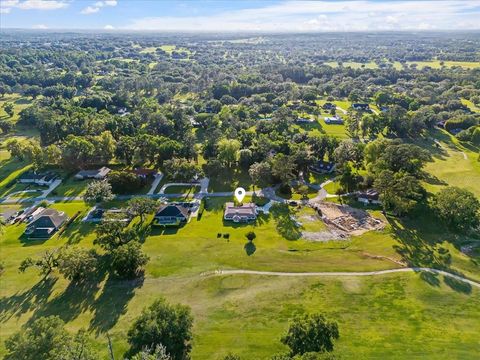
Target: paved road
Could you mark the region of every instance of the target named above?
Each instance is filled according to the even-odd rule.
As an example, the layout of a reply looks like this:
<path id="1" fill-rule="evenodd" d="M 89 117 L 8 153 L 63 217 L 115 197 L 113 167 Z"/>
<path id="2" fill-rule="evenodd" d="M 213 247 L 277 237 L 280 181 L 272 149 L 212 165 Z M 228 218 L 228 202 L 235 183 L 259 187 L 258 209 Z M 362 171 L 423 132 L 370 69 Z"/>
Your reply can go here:
<path id="1" fill-rule="evenodd" d="M 393 273 L 414 272 L 428 272 L 443 275 L 468 284 L 475 287 L 480 288 L 480 283 L 468 279 L 461 276 L 450 273 L 446 271 L 429 268 L 417 267 L 409 267 L 407 268 L 401 268 L 384 270 L 365 272 L 278 272 L 266 271 L 244 270 L 241 269 L 237 270 L 218 270 L 214 272 L 202 274 L 205 276 L 214 275 L 212 276 L 221 275 L 229 275 L 242 274 L 253 275 L 276 276 L 296 277 L 317 276 L 342 277 L 355 276 L 373 276 Z"/>
<path id="2" fill-rule="evenodd" d="M 161 173 L 157 173 L 149 191 L 148 191 L 147 195 L 153 195 L 156 189 L 161 181 L 163 177 L 163 174 Z"/>
<path id="3" fill-rule="evenodd" d="M 0 198 L 0 204 L 9 204 L 32 203 L 43 200 L 46 200 L 56 202 L 61 201 L 65 202 L 78 201 L 83 201 L 83 196 L 72 196 L 68 197 L 52 196 L 46 197 L 40 196 L 33 198 Z M 234 193 L 233 191 L 223 192 L 213 192 L 209 193 L 207 192 L 209 181 L 208 177 L 200 180 L 197 184 L 201 186 L 200 192 L 195 194 L 194 198 L 197 199 L 204 196 L 215 197 L 233 197 Z M 149 197 L 154 199 L 163 198 L 180 198 L 185 196 L 185 194 L 169 194 L 159 193 L 155 194 L 150 192 L 146 194 L 116 195 L 115 200 L 128 200 L 134 197 Z M 276 195 L 275 188 L 271 187 L 266 188 L 253 191 L 247 191 L 245 195 L 251 196 L 255 193 L 259 196 L 263 196 L 271 200 L 283 203 L 287 200 Z M 320 190 L 319 193 L 323 198 L 327 197 L 338 196 L 329 194 L 322 187 L 332 180 L 328 180 L 319 186 Z M 165 191 L 165 184 L 159 192 Z M 171 183 L 168 186 L 177 184 Z"/>

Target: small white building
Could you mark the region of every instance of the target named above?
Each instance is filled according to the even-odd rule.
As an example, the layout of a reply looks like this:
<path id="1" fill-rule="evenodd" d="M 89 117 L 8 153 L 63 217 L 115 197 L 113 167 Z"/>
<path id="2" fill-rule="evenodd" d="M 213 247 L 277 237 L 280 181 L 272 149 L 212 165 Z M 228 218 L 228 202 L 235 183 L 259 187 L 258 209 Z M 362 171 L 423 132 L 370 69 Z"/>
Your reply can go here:
<path id="1" fill-rule="evenodd" d="M 57 180 L 57 175 L 51 172 L 43 173 L 38 173 L 33 171 L 29 171 L 24 173 L 18 178 L 18 182 L 24 184 L 33 184 L 43 186 L 50 186 L 53 182 Z"/>

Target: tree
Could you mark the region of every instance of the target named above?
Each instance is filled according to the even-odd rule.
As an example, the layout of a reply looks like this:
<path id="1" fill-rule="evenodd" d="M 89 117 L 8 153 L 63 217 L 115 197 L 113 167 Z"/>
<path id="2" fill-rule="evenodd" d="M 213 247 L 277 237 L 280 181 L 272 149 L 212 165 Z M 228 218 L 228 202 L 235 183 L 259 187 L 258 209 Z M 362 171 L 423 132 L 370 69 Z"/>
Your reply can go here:
<path id="1" fill-rule="evenodd" d="M 120 217 L 124 217 L 123 213 L 118 215 L 111 215 L 104 219 L 96 228 L 96 232 L 97 236 L 95 240 L 94 239 L 94 244 L 101 246 L 104 250 L 110 251 L 131 241 L 138 239 L 138 235 L 134 229 L 127 226 L 129 223 L 122 221 Z"/>
<path id="2" fill-rule="evenodd" d="M 354 173 L 354 171 L 352 167 L 349 163 L 345 163 L 343 167 L 337 169 L 337 172 L 339 172 L 339 176 L 337 178 L 343 190 L 347 193 L 348 193 L 356 189 L 358 183 L 361 179 L 361 177 Z"/>
<path id="3" fill-rule="evenodd" d="M 176 181 L 183 182 L 189 182 L 197 176 L 201 174 L 201 169 L 197 165 L 192 162 L 182 158 L 173 158 L 164 162 L 164 169 L 169 179 Z"/>
<path id="4" fill-rule="evenodd" d="M 306 185 L 301 185 L 301 187 L 300 185 L 296 191 L 302 196 L 302 199 L 308 199 L 309 187 Z"/>
<path id="5" fill-rule="evenodd" d="M 86 203 L 93 204 L 113 200 L 114 196 L 112 192 L 112 188 L 109 182 L 105 181 L 93 181 L 87 185 L 86 191 L 83 197 Z"/>
<path id="6" fill-rule="evenodd" d="M 137 191 L 142 188 L 144 183 L 140 177 L 135 174 L 131 172 L 123 171 L 111 171 L 108 176 L 108 183 L 110 183 L 113 193 L 118 194 L 123 194 L 132 193 Z"/>
<path id="7" fill-rule="evenodd" d="M 138 353 L 133 356 L 130 360 L 170 360 L 172 359 L 168 353 L 167 354 L 166 348 L 162 345 L 157 345 L 154 350 L 150 349 L 144 349 Z"/>
<path id="8" fill-rule="evenodd" d="M 350 162 L 357 167 L 359 167 L 363 160 L 363 148 L 361 144 L 356 143 L 351 140 L 346 140 L 341 142 L 339 146 L 334 150 L 334 156 L 336 167 L 341 168 L 346 164 Z"/>
<path id="9" fill-rule="evenodd" d="M 116 142 L 112 135 L 109 131 L 104 131 L 98 136 L 96 136 L 93 142 L 95 149 L 95 153 L 96 161 L 102 163 L 107 163 L 114 157 L 116 146 Z"/>
<path id="10" fill-rule="evenodd" d="M 4 360 L 60 360 L 59 355 L 69 343 L 69 337 L 64 328 L 64 322 L 57 316 L 51 316 L 47 317 L 41 317 L 35 320 L 25 329 L 23 329 L 9 338 L 5 342 L 5 346 L 7 350 L 7 354 Z"/>
<path id="11" fill-rule="evenodd" d="M 145 219 L 145 215 L 154 212 L 158 207 L 158 203 L 154 200 L 149 198 L 143 197 L 136 197 L 129 200 L 127 206 L 127 212 L 133 216 L 140 216 L 140 221 L 143 225 Z"/>
<path id="12" fill-rule="evenodd" d="M 93 144 L 85 138 L 73 135 L 69 135 L 63 144 L 62 151 L 62 160 L 66 168 L 74 170 L 82 168 L 86 165 L 90 164 L 95 157 L 95 148 Z"/>
<path id="13" fill-rule="evenodd" d="M 139 352 L 143 347 L 153 348 L 159 345 L 165 346 L 167 352 L 173 360 L 183 360 L 188 358 L 191 350 L 192 330 L 193 319 L 189 307 L 181 305 L 171 305 L 161 298 L 148 307 L 144 309 L 139 317 L 134 322 L 128 333 L 127 338 L 133 352 Z"/>
<path id="14" fill-rule="evenodd" d="M 334 345 L 334 340 L 339 338 L 338 326 L 336 322 L 327 320 L 322 314 L 313 314 L 294 318 L 290 325 L 286 335 L 282 337 L 281 342 L 288 346 L 289 346 L 292 355 L 303 354 L 310 352 L 329 352 L 333 351 Z"/>
<path id="15" fill-rule="evenodd" d="M 417 177 L 421 174 L 421 170 L 425 166 L 426 162 L 431 161 L 431 155 L 425 150 L 416 145 L 410 144 L 405 144 L 398 140 L 378 139 L 368 144 L 365 148 L 365 161 L 370 172 L 375 173 L 379 173 L 384 170 L 390 170 L 394 172 L 406 172 Z"/>
<path id="16" fill-rule="evenodd" d="M 380 194 L 380 198 L 384 210 L 390 209 L 399 216 L 407 213 L 415 207 L 418 201 L 424 197 L 424 190 L 417 179 L 413 176 L 405 172 L 399 172 L 395 173 L 390 170 L 385 170 L 378 174 L 374 182 L 374 186 Z"/>
<path id="17" fill-rule="evenodd" d="M 241 145 L 239 141 L 234 139 L 221 139 L 217 144 L 217 153 L 218 151 L 217 159 L 224 164 L 227 168 L 231 168 L 237 160 L 239 151 Z"/>
<path id="18" fill-rule="evenodd" d="M 476 226 L 479 224 L 480 201 L 476 198 L 474 194 L 467 190 L 456 187 L 448 187 L 443 189 L 435 196 L 434 200 L 433 207 L 438 216 L 450 226 L 456 229 L 464 231 Z"/>
<path id="19" fill-rule="evenodd" d="M 58 258 L 58 271 L 67 279 L 71 281 L 80 281 L 84 280 L 95 273 L 98 261 L 96 252 L 93 249 L 89 250 L 72 246 L 68 246 L 60 251 Z"/>
<path id="20" fill-rule="evenodd" d="M 91 345 L 87 335 L 86 331 L 81 329 L 60 351 L 60 355 L 57 360 L 97 360 L 99 357 L 96 351 Z"/>
<path id="21" fill-rule="evenodd" d="M 136 277 L 142 268 L 147 264 L 149 257 L 142 252 L 140 243 L 136 241 L 131 241 L 127 243 L 119 246 L 111 251 L 111 266 L 113 270 L 116 275 L 122 278 L 132 278 Z"/>
<path id="22" fill-rule="evenodd" d="M 278 153 L 272 158 L 271 163 L 271 167 L 272 175 L 279 180 L 283 184 L 287 184 L 295 178 L 294 171 L 295 166 L 291 158 L 287 156 L 282 153 Z"/>
<path id="23" fill-rule="evenodd" d="M 48 317 L 41 317 L 33 321 L 27 328 L 20 331 L 6 340 L 5 345 L 7 352 L 4 360 L 35 360 L 39 359 L 46 360 L 94 360 L 98 359 L 98 355 L 92 347 L 85 331 L 80 329 L 75 336 L 71 336 L 64 330 L 64 322 L 57 316 L 50 316 Z"/>
<path id="24" fill-rule="evenodd" d="M 19 271 L 23 273 L 30 267 L 34 267 L 38 269 L 42 275 L 47 276 L 58 266 L 58 249 L 51 250 L 46 250 L 40 258 L 35 259 L 28 257 L 22 261 L 19 267 Z"/>
<path id="25" fill-rule="evenodd" d="M 241 149 L 239 152 L 239 164 L 242 168 L 247 169 L 252 165 L 253 161 L 253 155 L 251 150 L 249 149 Z"/>
<path id="26" fill-rule="evenodd" d="M 383 91 L 377 91 L 374 96 L 373 98 L 376 105 L 381 108 L 382 106 L 387 105 L 390 101 L 390 95 L 387 93 Z"/>
<path id="27" fill-rule="evenodd" d="M 10 118 L 11 117 L 14 115 L 14 104 L 10 102 L 3 104 L 3 106 L 4 110 L 7 114 Z"/>
<path id="28" fill-rule="evenodd" d="M 249 175 L 255 185 L 262 187 L 271 184 L 272 177 L 271 166 L 268 162 L 264 161 L 265 162 L 258 162 L 251 165 L 249 169 Z"/>

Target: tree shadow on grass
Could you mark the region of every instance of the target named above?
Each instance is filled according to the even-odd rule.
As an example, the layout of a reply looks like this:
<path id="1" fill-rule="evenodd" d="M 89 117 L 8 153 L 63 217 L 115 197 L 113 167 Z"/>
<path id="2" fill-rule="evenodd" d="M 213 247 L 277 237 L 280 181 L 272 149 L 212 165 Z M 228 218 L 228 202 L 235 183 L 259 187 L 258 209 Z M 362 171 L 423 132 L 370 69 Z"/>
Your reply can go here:
<path id="1" fill-rule="evenodd" d="M 83 214 L 80 214 L 77 218 L 69 227 L 67 227 L 60 237 L 62 238 L 66 238 L 69 245 L 77 244 L 84 238 L 88 235 L 92 233 L 93 229 L 92 223 L 81 222 L 81 218 Z"/>
<path id="2" fill-rule="evenodd" d="M 438 274 L 430 272 L 425 271 L 421 271 L 423 272 L 420 272 L 420 278 L 432 286 L 437 287 L 441 286 L 440 285 L 440 281 L 438 277 Z"/>
<path id="3" fill-rule="evenodd" d="M 180 225 L 178 226 L 152 226 L 148 233 L 148 236 L 173 235 L 177 234 L 179 229 L 183 227 L 185 225 Z"/>
<path id="4" fill-rule="evenodd" d="M 81 314 L 89 309 L 95 301 L 96 295 L 101 288 L 101 283 L 106 277 L 108 269 L 108 259 L 104 258 L 100 260 L 100 265 L 94 274 L 90 277 L 82 281 L 71 281 L 64 291 L 51 300 L 38 307 L 33 315 L 29 320 L 30 322 L 40 317 L 55 315 L 59 316 L 63 321 L 68 322 L 73 320 Z"/>
<path id="5" fill-rule="evenodd" d="M 297 240 L 302 236 L 301 228 L 298 224 L 292 217 L 293 214 L 291 210 L 288 205 L 282 204 L 283 205 L 278 205 L 271 208 L 271 212 L 275 221 L 276 230 L 282 237 L 288 240 Z"/>
<path id="6" fill-rule="evenodd" d="M 422 177 L 425 182 L 432 185 L 448 185 L 446 182 L 431 174 L 426 172 L 423 172 Z"/>
<path id="7" fill-rule="evenodd" d="M 250 256 L 254 254 L 256 250 L 256 247 L 254 243 L 250 241 L 249 241 L 244 245 L 244 249 L 247 255 Z"/>
<path id="8" fill-rule="evenodd" d="M 148 237 L 152 234 L 154 228 L 151 223 L 146 222 L 142 223 L 138 222 L 133 225 L 133 227 L 137 233 L 138 237 L 140 243 L 144 243 Z"/>
<path id="9" fill-rule="evenodd" d="M 460 276 L 464 275 L 451 267 L 452 257 L 448 249 L 441 246 L 441 242 L 456 240 L 449 237 L 447 229 L 436 221 L 429 222 L 428 213 L 420 216 L 415 221 L 402 221 L 397 218 L 386 216 L 393 230 L 393 237 L 398 241 L 398 245 L 394 245 L 393 247 L 409 267 L 420 267 L 431 268 L 445 271 Z M 471 286 L 467 283 L 448 277 L 444 277 L 444 283 L 456 291 L 466 293 L 471 293 Z M 421 279 L 433 286 L 440 286 L 440 281 L 438 275 L 422 271 L 420 274 Z"/>
<path id="10" fill-rule="evenodd" d="M 126 313 L 128 303 L 132 299 L 135 294 L 135 290 L 142 287 L 144 279 L 143 276 L 133 280 L 122 280 L 109 276 L 103 288 L 101 295 L 92 303 L 93 317 L 90 323 L 90 330 L 94 330 L 97 335 L 105 332 L 111 329 L 117 322 L 120 316 Z"/>
<path id="11" fill-rule="evenodd" d="M 0 298 L 0 321 L 4 322 L 8 320 L 12 317 L 19 317 L 28 312 L 43 306 L 46 304 L 48 299 L 57 280 L 57 278 L 51 277 L 41 278 L 39 282 L 25 292 L 15 294 L 11 296 Z"/>
<path id="12" fill-rule="evenodd" d="M 470 294 L 472 291 L 472 287 L 470 284 L 463 281 L 458 280 L 454 278 L 446 276 L 444 276 L 444 281 L 446 285 L 447 285 L 454 290 L 461 293 Z"/>

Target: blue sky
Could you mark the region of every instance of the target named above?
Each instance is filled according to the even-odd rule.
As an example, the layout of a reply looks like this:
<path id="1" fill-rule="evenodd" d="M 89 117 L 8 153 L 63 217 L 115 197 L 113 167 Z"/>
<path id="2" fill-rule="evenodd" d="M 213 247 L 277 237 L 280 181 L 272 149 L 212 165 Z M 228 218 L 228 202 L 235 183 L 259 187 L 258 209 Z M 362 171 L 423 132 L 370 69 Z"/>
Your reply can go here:
<path id="1" fill-rule="evenodd" d="M 0 28 L 59 29 L 103 29 L 111 31 L 125 30 L 190 31 L 265 31 L 269 32 L 344 31 L 419 30 L 480 30 L 480 0 L 435 0 L 429 1 L 413 0 L 389 1 L 385 0 L 291 1 L 210 1 L 99 0 L 0 0 Z"/>

